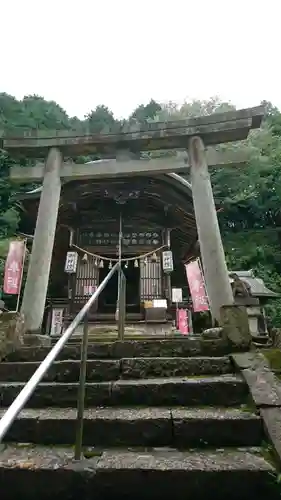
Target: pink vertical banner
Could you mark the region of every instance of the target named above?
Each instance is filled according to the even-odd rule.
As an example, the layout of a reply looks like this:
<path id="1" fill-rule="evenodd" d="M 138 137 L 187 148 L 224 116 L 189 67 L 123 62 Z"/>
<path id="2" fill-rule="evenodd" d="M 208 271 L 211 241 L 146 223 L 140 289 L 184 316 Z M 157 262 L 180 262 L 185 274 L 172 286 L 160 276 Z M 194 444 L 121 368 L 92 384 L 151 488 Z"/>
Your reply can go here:
<path id="1" fill-rule="evenodd" d="M 189 324 L 187 310 L 185 309 L 177 309 L 177 327 L 180 332 L 184 335 L 186 335 L 190 333 L 189 330 Z"/>
<path id="2" fill-rule="evenodd" d="M 24 263 L 25 251 L 25 241 L 18 240 L 10 242 L 8 255 L 6 260 L 4 278 L 4 285 L 3 287 L 4 293 L 12 295 L 19 295 L 21 286 L 23 267 Z"/>
<path id="3" fill-rule="evenodd" d="M 195 259 L 195 261 L 188 263 L 190 264 L 185 264 L 186 274 L 190 290 L 193 306 L 194 313 L 195 312 L 209 311 L 209 305 L 205 285 L 203 276 L 200 268 L 199 261 Z"/>

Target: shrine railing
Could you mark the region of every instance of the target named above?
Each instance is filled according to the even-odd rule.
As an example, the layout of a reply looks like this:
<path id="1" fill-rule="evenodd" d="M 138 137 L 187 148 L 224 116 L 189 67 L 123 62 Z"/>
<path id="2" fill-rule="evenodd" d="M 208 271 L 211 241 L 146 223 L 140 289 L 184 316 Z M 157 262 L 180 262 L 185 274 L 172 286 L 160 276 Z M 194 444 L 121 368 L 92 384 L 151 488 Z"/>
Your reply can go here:
<path id="1" fill-rule="evenodd" d="M 107 275 L 87 302 L 45 358 L 13 402 L 0 420 L 0 444 L 11 426 L 32 395 L 39 384 L 81 322 L 84 320 L 84 324 L 81 348 L 81 354 L 79 384 L 78 390 L 77 413 L 76 430 L 75 453 L 75 459 L 80 460 L 82 451 L 83 423 L 87 362 L 88 336 L 88 313 L 90 309 L 108 283 L 115 272 L 119 272 L 118 302 L 117 300 L 116 318 L 118 325 L 118 339 L 122 341 L 124 337 L 126 298 L 126 279 L 119 262 L 117 262 Z"/>

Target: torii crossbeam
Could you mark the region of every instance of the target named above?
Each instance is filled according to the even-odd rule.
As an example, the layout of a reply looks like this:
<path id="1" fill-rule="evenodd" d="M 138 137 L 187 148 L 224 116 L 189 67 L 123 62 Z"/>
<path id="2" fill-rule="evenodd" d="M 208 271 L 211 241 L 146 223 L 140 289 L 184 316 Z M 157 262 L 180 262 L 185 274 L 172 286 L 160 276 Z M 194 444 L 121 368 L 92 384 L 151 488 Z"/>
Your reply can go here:
<path id="1" fill-rule="evenodd" d="M 81 164 L 71 163 L 63 163 L 60 172 L 60 178 L 65 181 L 95 179 L 116 177 L 120 177 L 140 175 L 155 175 L 171 173 L 175 173 L 182 174 L 187 173 L 190 167 L 190 163 L 186 153 L 175 157 L 161 158 L 148 160 L 146 159 L 136 159 L 118 160 L 114 159 L 110 160 L 103 160 Z M 228 167 L 245 166 L 250 156 L 245 152 L 219 152 L 212 148 L 206 150 L 207 161 L 210 168 L 221 168 Z M 42 162 L 33 167 L 12 166 L 10 173 L 10 178 L 13 182 L 26 183 L 41 181 L 44 177 L 45 166 Z"/>

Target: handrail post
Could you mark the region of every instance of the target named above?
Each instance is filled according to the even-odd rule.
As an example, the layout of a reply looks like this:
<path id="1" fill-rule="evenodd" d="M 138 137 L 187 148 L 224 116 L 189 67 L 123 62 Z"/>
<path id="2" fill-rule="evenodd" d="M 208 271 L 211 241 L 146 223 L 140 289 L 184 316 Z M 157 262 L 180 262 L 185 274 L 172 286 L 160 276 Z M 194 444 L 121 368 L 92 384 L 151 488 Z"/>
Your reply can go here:
<path id="1" fill-rule="evenodd" d="M 83 331 L 83 335 L 81 348 L 80 371 L 78 392 L 77 409 L 76 431 L 75 452 L 74 456 L 75 460 L 80 460 L 82 451 L 83 439 L 83 429 L 84 411 L 85 393 L 85 389 L 87 366 L 88 337 L 88 331 L 89 327 L 88 320 L 88 311 L 84 319 Z"/>
<path id="2" fill-rule="evenodd" d="M 125 323 L 126 311 L 126 278 L 123 272 L 121 270 L 120 281 L 120 286 L 119 303 L 119 307 L 118 328 L 118 340 L 124 340 Z"/>

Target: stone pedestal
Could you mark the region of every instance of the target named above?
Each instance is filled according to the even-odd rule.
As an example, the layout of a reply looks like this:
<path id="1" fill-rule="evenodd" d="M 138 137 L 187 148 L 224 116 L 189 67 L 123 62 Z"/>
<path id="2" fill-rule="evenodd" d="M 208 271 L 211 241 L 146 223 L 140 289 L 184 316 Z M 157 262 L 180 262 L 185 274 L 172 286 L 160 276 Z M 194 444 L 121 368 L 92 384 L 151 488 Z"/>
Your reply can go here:
<path id="1" fill-rule="evenodd" d="M 248 315 L 247 314 L 246 307 L 241 305 L 234 305 L 230 306 L 225 306 L 221 307 L 221 318 L 223 329 L 223 335 L 234 348 L 238 347 L 246 350 L 250 347 L 252 339 L 249 327 Z"/>
<path id="2" fill-rule="evenodd" d="M 259 299 L 254 297 L 239 297 L 239 296 L 235 298 L 235 304 L 245 306 L 247 314 L 249 323 L 249 329 L 252 337 L 268 336 L 268 334 L 263 308 L 260 304 Z"/>

